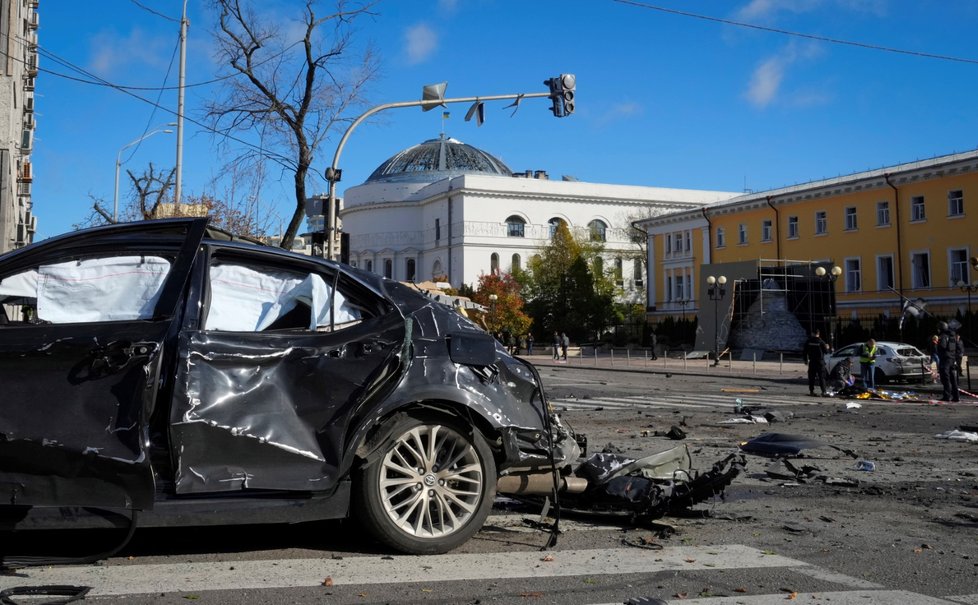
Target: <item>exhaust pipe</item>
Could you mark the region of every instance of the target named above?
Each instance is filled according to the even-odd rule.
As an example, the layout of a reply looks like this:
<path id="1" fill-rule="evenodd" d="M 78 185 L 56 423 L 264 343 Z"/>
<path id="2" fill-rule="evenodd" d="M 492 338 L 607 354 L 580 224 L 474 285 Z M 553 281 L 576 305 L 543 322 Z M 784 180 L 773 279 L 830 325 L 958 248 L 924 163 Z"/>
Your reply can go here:
<path id="1" fill-rule="evenodd" d="M 519 494 L 542 495 L 550 494 L 553 490 L 554 484 L 553 474 L 549 473 L 509 475 L 500 477 L 497 483 L 497 492 L 505 494 Z M 579 477 L 558 477 L 558 491 L 570 493 L 581 493 L 585 491 L 588 484 L 587 480 Z"/>

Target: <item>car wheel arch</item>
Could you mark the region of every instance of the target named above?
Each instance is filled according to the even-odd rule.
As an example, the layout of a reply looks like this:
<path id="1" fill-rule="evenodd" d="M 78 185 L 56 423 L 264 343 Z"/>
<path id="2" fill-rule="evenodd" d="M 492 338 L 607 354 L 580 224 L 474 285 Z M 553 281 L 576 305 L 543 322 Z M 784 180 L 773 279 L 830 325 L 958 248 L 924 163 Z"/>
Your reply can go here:
<path id="1" fill-rule="evenodd" d="M 466 405 L 458 402 L 443 400 L 425 400 L 408 403 L 393 410 L 383 416 L 370 421 L 371 426 L 350 450 L 352 457 L 349 468 L 355 468 L 369 462 L 373 454 L 377 452 L 394 431 L 401 418 L 418 417 L 436 421 L 440 418 L 457 422 L 478 432 L 491 448 L 498 464 L 501 454 L 501 437 L 497 428 L 485 417 Z"/>

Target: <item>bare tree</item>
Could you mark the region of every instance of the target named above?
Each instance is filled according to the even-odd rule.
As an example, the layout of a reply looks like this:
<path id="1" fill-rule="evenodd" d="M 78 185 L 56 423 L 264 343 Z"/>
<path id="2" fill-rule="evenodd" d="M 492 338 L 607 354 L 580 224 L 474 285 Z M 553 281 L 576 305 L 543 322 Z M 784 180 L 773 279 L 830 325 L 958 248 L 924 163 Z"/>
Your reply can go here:
<path id="1" fill-rule="evenodd" d="M 222 95 L 207 106 L 207 114 L 215 130 L 229 136 L 235 133 L 253 133 L 262 143 L 245 151 L 231 162 L 254 163 L 277 161 L 294 177 L 295 208 L 281 242 L 282 248 L 290 248 L 303 218 L 306 198 L 306 181 L 318 148 L 337 125 L 351 118 L 347 114 L 351 108 L 363 104 L 364 89 L 377 73 L 378 66 L 370 49 L 356 50 L 352 38 L 354 20 L 369 14 L 374 2 L 355 3 L 336 0 L 333 10 L 320 14 L 320 1 L 303 0 L 300 34 L 297 40 L 262 19 L 254 10 L 254 0 L 212 0 L 220 18 L 216 35 L 220 57 L 238 77 L 226 79 Z M 274 153 L 276 147 L 286 149 L 289 155 Z"/>
<path id="2" fill-rule="evenodd" d="M 170 193 L 174 185 L 175 168 L 171 168 L 167 174 L 162 171 L 156 172 L 153 164 L 149 163 L 148 170 L 138 175 L 127 169 L 127 173 L 134 187 L 135 206 L 138 210 L 139 217 L 143 220 L 148 220 L 160 217 L 160 206 L 168 201 Z"/>

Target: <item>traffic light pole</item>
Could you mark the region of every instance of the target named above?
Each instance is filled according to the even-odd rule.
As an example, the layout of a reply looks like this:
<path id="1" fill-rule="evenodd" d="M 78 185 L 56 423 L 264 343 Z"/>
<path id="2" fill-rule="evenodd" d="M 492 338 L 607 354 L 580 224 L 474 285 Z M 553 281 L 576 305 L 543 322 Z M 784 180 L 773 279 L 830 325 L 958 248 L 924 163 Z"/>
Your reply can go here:
<path id="1" fill-rule="evenodd" d="M 489 101 L 553 97 L 551 92 L 527 93 L 440 99 L 429 99 L 414 101 L 389 103 L 376 106 L 369 109 L 353 121 L 345 131 L 338 144 L 331 166 L 325 171 L 325 177 L 328 182 L 328 207 L 325 212 L 326 218 L 324 229 L 324 257 L 331 260 L 335 260 L 334 247 L 336 236 L 336 183 L 341 180 L 342 172 L 339 168 L 339 162 L 344 147 L 353 130 L 367 118 L 381 111 L 389 109 L 411 107 L 422 107 L 426 109 L 432 109 L 439 106 L 452 103 L 477 103 Z"/>

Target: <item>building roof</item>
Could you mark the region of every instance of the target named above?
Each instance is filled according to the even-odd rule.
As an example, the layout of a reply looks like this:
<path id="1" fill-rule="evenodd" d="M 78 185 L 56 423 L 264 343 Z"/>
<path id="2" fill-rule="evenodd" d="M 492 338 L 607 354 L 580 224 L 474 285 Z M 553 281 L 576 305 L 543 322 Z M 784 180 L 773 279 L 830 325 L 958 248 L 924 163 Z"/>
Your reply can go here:
<path id="1" fill-rule="evenodd" d="M 503 176 L 512 176 L 512 171 L 496 157 L 482 150 L 452 138 L 447 138 L 443 135 L 437 139 L 432 139 L 399 152 L 380 165 L 368 178 L 366 182 L 434 182 L 449 177 L 465 174 L 481 174 Z"/>

